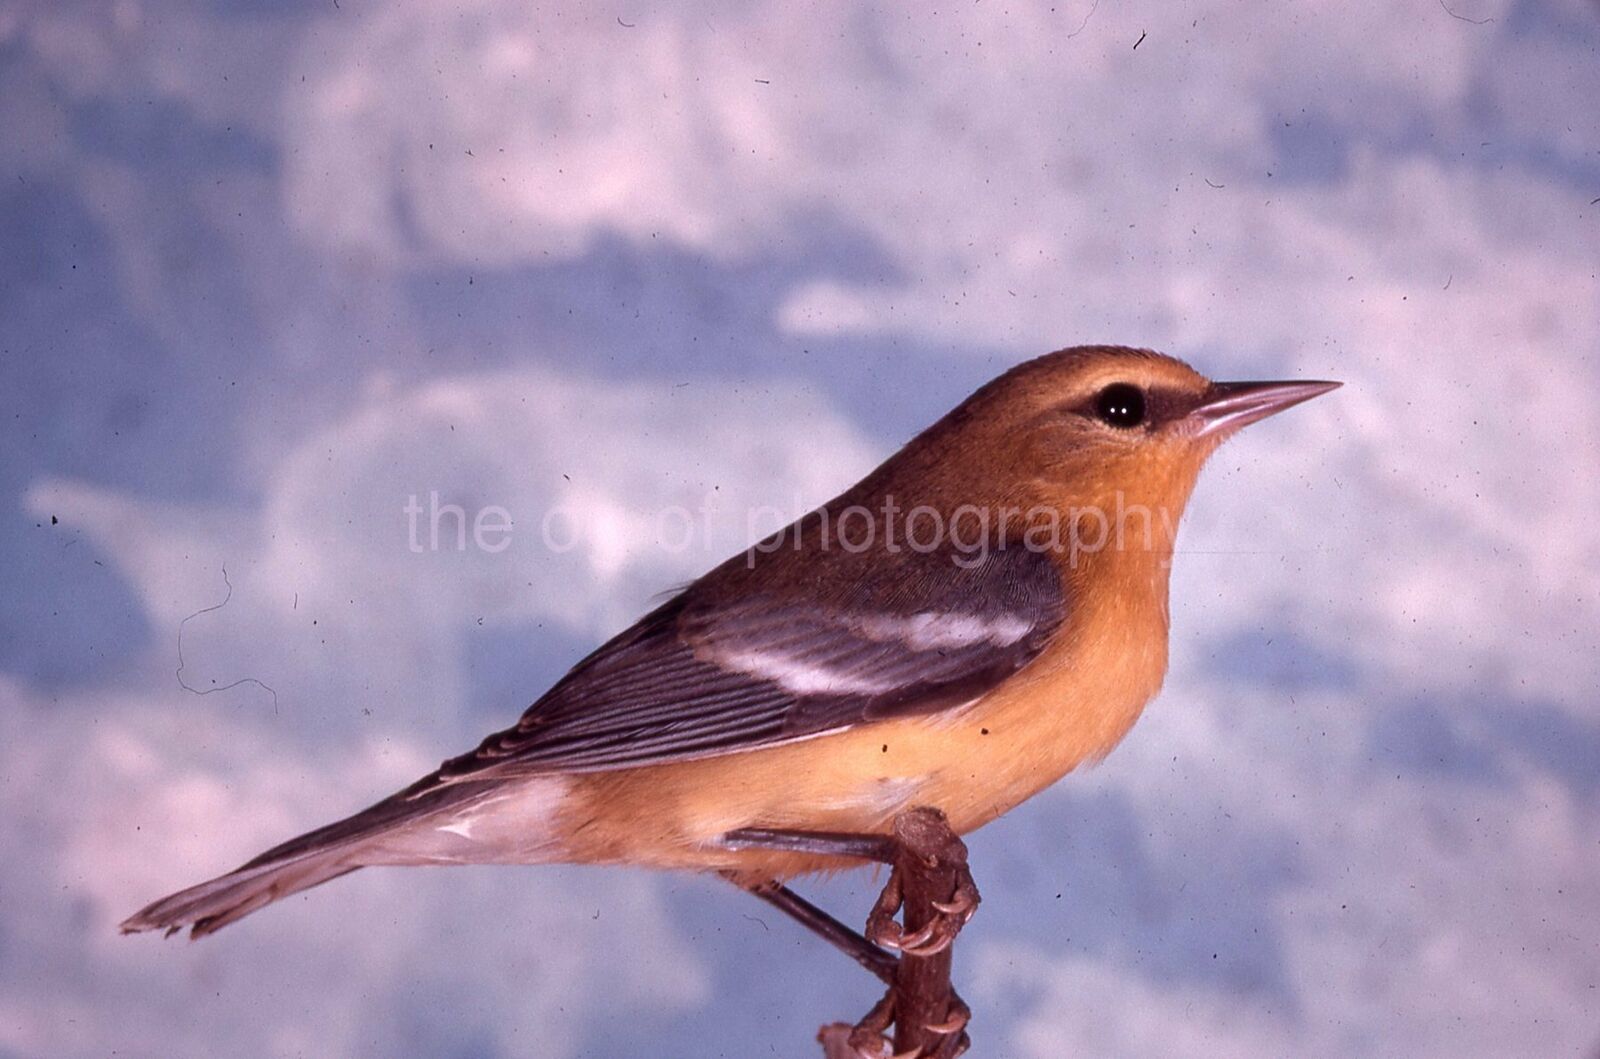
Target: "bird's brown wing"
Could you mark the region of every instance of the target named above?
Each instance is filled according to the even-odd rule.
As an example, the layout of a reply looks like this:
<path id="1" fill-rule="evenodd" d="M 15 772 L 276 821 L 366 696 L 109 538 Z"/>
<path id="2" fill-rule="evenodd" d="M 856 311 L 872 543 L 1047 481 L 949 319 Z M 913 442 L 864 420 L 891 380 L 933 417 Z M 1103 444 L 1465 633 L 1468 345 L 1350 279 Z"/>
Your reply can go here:
<path id="1" fill-rule="evenodd" d="M 1060 577 L 1049 556 L 1016 545 L 975 558 L 939 552 L 906 556 L 892 565 L 861 563 L 859 576 L 816 594 L 740 592 L 732 598 L 695 584 L 590 655 L 527 710 L 515 727 L 488 737 L 475 751 L 444 763 L 435 783 L 557 771 L 597 771 L 721 754 L 813 736 L 879 719 L 951 709 L 979 697 L 1034 658 L 1060 624 L 1066 609 Z"/>

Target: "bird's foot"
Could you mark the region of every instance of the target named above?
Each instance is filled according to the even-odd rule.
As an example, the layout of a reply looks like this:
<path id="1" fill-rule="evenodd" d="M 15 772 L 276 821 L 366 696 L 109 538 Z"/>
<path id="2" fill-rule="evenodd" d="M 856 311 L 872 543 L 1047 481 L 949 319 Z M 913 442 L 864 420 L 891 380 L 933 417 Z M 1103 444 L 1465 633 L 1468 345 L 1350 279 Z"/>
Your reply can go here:
<path id="1" fill-rule="evenodd" d="M 890 836 L 743 828 L 724 837 L 730 848 L 813 853 L 881 861 L 892 865 L 890 875 L 869 916 L 865 936 L 859 935 L 773 880 L 751 882 L 731 873 L 728 877 L 833 943 L 891 986 L 890 990 L 857 1025 L 832 1024 L 818 1034 L 830 1059 L 953 1059 L 968 1050 L 970 1010 L 950 986 L 951 944 L 978 908 L 980 896 L 967 864 L 967 850 L 942 812 L 921 806 L 897 815 Z"/>
<path id="2" fill-rule="evenodd" d="M 930 901 L 928 918 L 914 929 L 903 926 L 894 918 L 904 907 L 904 884 L 902 868 L 897 864 L 868 917 L 865 937 L 879 946 L 917 957 L 927 957 L 946 951 L 976 911 L 981 898 L 965 859 L 965 849 L 957 842 L 956 855 L 942 865 L 938 853 L 927 855 L 928 868 L 933 871 L 945 866 L 954 876 L 952 889 L 948 899 Z"/>
<path id="3" fill-rule="evenodd" d="M 823 1027 L 818 1036 L 825 1049 L 828 1059 L 919 1059 L 916 1052 L 896 1054 L 888 1031 L 893 1022 L 894 994 L 891 988 L 855 1026 L 839 1023 Z"/>
<path id="4" fill-rule="evenodd" d="M 945 1019 L 939 1023 L 925 1024 L 923 1029 L 938 1038 L 937 1043 L 896 1053 L 889 1031 L 896 1020 L 896 994 L 892 988 L 855 1026 L 841 1023 L 824 1026 L 817 1038 L 823 1043 L 828 1059 L 956 1059 L 970 1048 L 970 1039 L 965 1030 L 971 1016 L 970 1009 L 958 995 L 951 991 Z"/>

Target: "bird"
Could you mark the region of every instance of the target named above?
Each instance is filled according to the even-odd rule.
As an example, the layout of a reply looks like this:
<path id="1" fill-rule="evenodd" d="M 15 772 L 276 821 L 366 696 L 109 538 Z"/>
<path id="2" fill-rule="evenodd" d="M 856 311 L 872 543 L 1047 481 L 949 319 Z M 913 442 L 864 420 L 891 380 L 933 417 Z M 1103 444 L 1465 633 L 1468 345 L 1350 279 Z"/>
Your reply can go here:
<path id="1" fill-rule="evenodd" d="M 956 835 L 979 828 L 1117 746 L 1161 687 L 1167 670 L 1170 575 L 1179 520 L 1206 459 L 1240 428 L 1340 386 L 1328 381 L 1213 382 L 1174 356 L 1123 346 L 1073 346 L 1017 364 L 980 388 L 843 493 L 714 567 L 582 659 L 508 727 L 371 807 L 273 847 L 233 871 L 155 901 L 121 923 L 121 930 L 207 935 L 275 901 L 367 866 L 579 863 L 718 873 L 807 921 L 808 904 L 778 901 L 794 877 L 860 866 L 907 808 L 936 808 Z"/>

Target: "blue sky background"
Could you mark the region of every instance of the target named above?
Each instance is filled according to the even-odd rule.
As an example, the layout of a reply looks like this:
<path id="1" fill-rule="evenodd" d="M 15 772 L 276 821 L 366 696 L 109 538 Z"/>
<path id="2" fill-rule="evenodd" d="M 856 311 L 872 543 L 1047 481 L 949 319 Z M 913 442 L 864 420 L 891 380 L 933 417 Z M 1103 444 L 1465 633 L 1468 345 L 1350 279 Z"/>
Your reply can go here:
<path id="1" fill-rule="evenodd" d="M 0 1055 L 808 1056 L 817 1024 L 863 1012 L 874 983 L 756 903 L 710 881 L 578 868 L 366 871 L 281 904 L 200 945 L 116 937 L 113 924 L 143 902 L 386 793 L 504 724 L 591 645 L 749 538 L 752 506 L 796 512 L 831 495 L 1004 366 L 1062 345 L 1106 340 L 1164 348 L 1215 377 L 1333 377 L 1347 388 L 1230 442 L 1205 473 L 1186 521 L 1173 586 L 1173 662 L 1166 689 L 1120 750 L 972 838 L 985 904 L 958 954 L 980 1056 L 1593 1056 L 1600 1047 L 1600 365 L 1600 8 L 1589 1 L 1267 5 L 1079 2 L 926 9 L 707 3 L 664 10 L 471 2 L 0 3 L 0 851 Z M 516 520 L 505 552 L 410 551 L 403 506 L 432 492 L 471 511 L 498 504 Z M 874 887 L 865 877 L 814 888 L 844 918 L 861 919 Z M 555 510 L 586 527 L 570 550 L 544 547 L 539 526 Z M 670 504 L 702 511 L 687 548 L 654 515 Z"/>

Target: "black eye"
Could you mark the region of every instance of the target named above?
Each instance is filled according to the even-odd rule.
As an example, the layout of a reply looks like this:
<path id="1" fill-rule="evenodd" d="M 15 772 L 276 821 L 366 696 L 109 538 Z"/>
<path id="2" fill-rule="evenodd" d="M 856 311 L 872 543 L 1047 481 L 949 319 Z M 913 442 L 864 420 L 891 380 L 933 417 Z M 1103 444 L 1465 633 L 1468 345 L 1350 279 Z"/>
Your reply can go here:
<path id="1" fill-rule="evenodd" d="M 1095 410 L 1100 419 L 1110 425 L 1120 428 L 1131 428 L 1139 426 L 1145 420 L 1146 408 L 1144 393 L 1137 387 L 1126 383 L 1114 383 L 1102 390 L 1095 399 Z"/>

